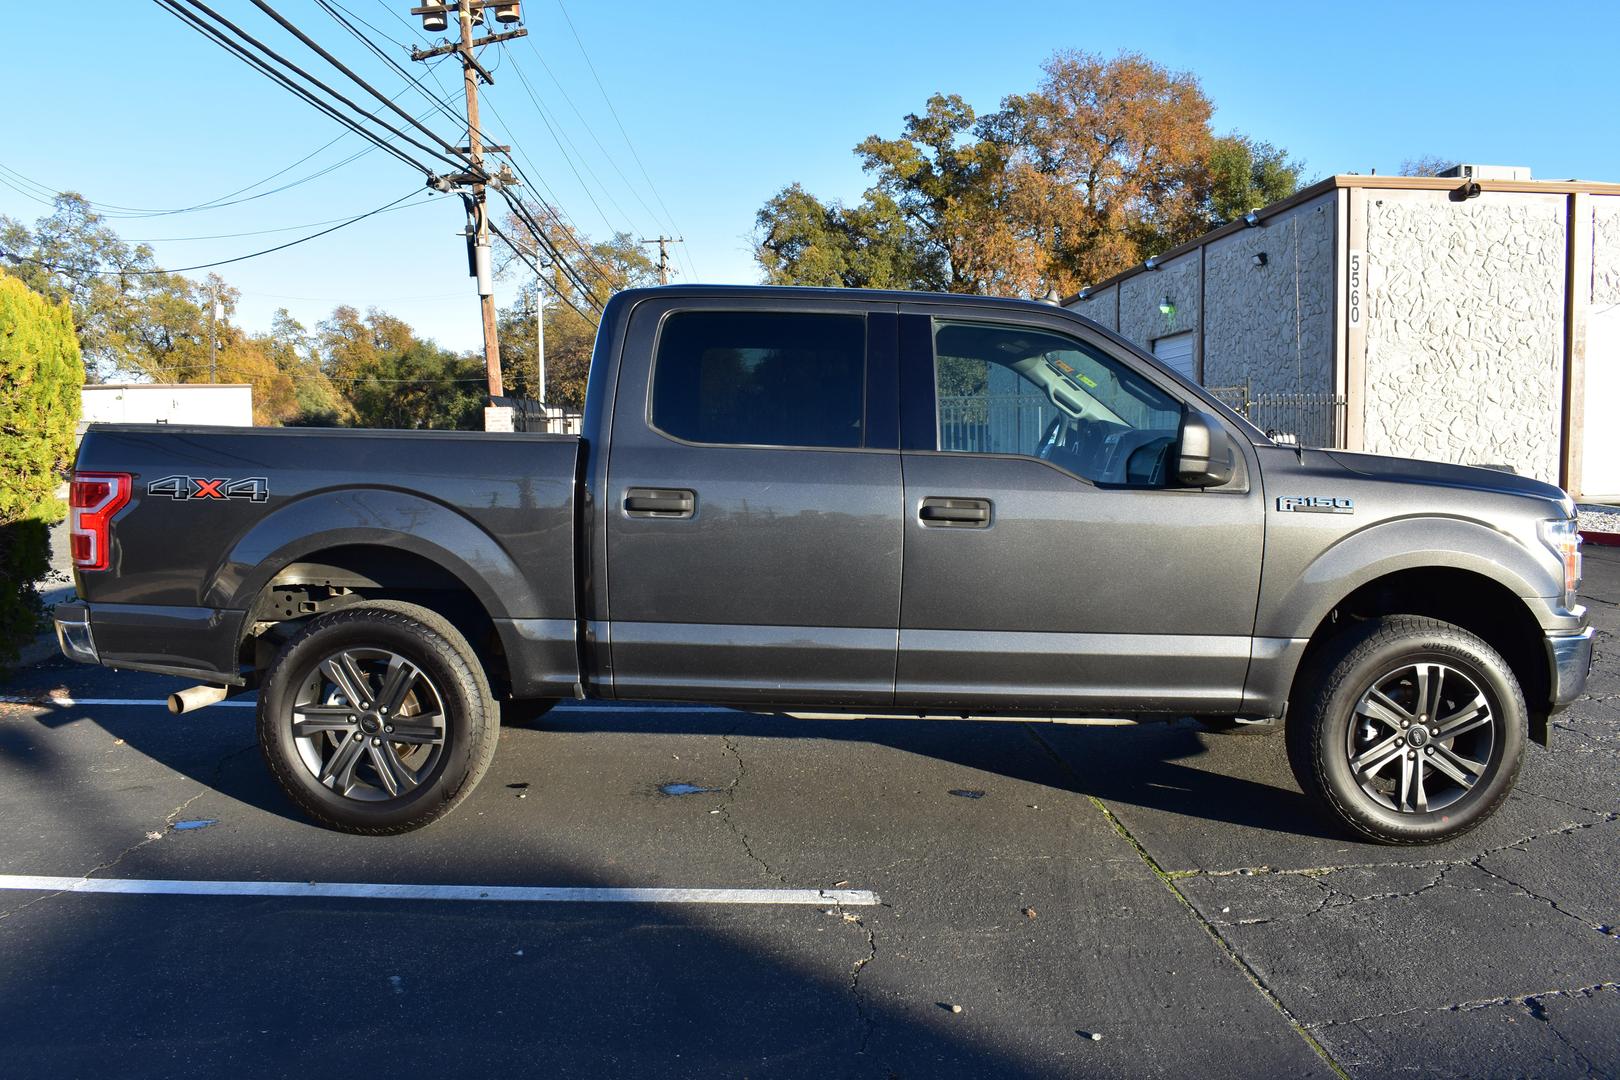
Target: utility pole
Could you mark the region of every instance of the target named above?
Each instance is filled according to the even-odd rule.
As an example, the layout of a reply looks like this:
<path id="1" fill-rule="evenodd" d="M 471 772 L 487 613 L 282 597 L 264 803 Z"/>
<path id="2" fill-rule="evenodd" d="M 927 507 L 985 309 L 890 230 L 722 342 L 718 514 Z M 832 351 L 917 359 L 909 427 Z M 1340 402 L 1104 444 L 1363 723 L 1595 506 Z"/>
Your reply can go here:
<path id="1" fill-rule="evenodd" d="M 221 314 L 217 282 L 209 281 L 210 302 L 210 383 L 217 383 L 217 321 Z"/>
<path id="2" fill-rule="evenodd" d="M 538 381 L 536 391 L 536 395 L 543 409 L 546 402 L 546 372 L 544 314 L 542 282 L 538 276 L 535 283 L 535 316 L 537 340 Z M 547 422 L 549 426 L 549 416 Z"/>
<path id="3" fill-rule="evenodd" d="M 457 20 L 458 40 L 431 48 L 413 50 L 412 58 L 418 62 L 446 54 L 456 54 L 463 65 L 468 140 L 463 149 L 470 164 L 466 172 L 435 178 L 434 185 L 442 190 L 461 192 L 469 213 L 468 237 L 470 274 L 477 278 L 489 396 L 504 395 L 497 330 L 486 179 L 500 186 L 515 182 L 504 167 L 498 176 L 491 176 L 484 168 L 484 152 L 508 152 L 510 147 L 483 145 L 478 100 L 479 83 L 493 84 L 492 74 L 476 59 L 475 50 L 485 45 L 526 36 L 527 30 L 517 29 L 474 39 L 474 27 L 484 23 L 485 9 L 493 9 L 497 23 L 516 23 L 520 17 L 520 4 L 498 0 L 453 0 L 445 3 L 433 3 L 411 8 L 411 13 L 422 17 L 424 27 L 430 31 L 447 29 L 449 16 Z M 492 416 L 486 411 L 486 428 Z"/>
<path id="4" fill-rule="evenodd" d="M 659 249 L 659 260 L 657 266 L 660 285 L 668 285 L 671 269 L 668 257 L 668 244 L 685 242 L 683 238 L 673 238 L 661 236 L 652 239 L 643 239 L 639 242 L 643 245 L 657 244 Z"/>

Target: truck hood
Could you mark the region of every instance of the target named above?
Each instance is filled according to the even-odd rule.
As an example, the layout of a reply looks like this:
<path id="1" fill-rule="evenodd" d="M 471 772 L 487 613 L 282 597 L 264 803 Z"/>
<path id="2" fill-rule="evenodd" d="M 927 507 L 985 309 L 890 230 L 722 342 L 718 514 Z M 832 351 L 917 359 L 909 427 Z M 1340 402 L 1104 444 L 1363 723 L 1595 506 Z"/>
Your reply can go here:
<path id="1" fill-rule="evenodd" d="M 1348 472 L 1370 479 L 1440 486 L 1542 499 L 1563 506 L 1567 515 L 1574 513 L 1573 501 L 1558 486 L 1513 473 L 1487 468 L 1384 455 L 1331 450 L 1320 452 Z"/>

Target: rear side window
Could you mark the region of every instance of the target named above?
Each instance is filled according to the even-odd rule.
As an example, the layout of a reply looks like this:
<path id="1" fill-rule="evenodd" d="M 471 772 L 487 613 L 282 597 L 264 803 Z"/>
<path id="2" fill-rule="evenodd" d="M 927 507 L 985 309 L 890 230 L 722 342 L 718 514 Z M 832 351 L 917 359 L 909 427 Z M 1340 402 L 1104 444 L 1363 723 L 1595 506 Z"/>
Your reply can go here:
<path id="1" fill-rule="evenodd" d="M 679 312 L 666 319 L 659 340 L 653 373 L 652 424 L 664 433 L 688 441 L 712 444 L 853 448 L 863 446 L 866 320 L 858 315 L 716 312 Z"/>

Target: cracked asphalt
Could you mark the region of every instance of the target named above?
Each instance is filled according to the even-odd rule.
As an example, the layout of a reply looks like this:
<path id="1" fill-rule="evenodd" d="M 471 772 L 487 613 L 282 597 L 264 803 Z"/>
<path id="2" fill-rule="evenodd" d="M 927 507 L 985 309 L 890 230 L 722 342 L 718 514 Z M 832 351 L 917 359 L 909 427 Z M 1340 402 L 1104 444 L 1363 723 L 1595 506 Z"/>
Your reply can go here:
<path id="1" fill-rule="evenodd" d="M 1430 848 L 1386 849 L 1350 840 L 1316 815 L 1290 779 L 1278 737 L 1206 735 L 1190 724 L 1103 728 L 994 723 L 793 720 L 712 710 L 569 708 L 531 726 L 508 728 L 484 785 L 449 819 L 414 835 L 382 839 L 341 836 L 306 824 L 272 786 L 253 740 L 251 709 L 217 708 L 174 719 L 155 706 L 0 705 L 0 873 L 99 877 L 507 885 L 874 889 L 883 904 L 864 908 L 512 903 L 0 892 L 0 1073 L 8 1077 L 427 1074 L 893 1077 L 990 1076 L 1611 1076 L 1620 1070 L 1620 556 L 1589 549 L 1586 592 L 1601 639 L 1588 695 L 1556 719 L 1552 751 L 1533 748 L 1516 792 L 1492 820 L 1463 840 Z M 17 674 L 5 694 L 158 699 L 175 681 L 52 663 Z M 659 790 L 676 782 L 702 789 L 677 797 Z"/>

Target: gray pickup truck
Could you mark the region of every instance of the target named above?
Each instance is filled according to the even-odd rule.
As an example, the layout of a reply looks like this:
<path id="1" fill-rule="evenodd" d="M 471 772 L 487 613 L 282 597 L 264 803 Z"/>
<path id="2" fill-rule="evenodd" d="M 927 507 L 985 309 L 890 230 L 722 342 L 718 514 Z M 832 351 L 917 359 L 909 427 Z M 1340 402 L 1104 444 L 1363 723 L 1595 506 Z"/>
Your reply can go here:
<path id="1" fill-rule="evenodd" d="M 177 712 L 256 688 L 259 742 L 289 798 L 327 826 L 362 833 L 398 833 L 440 818 L 470 792 L 490 763 L 500 724 L 567 698 L 708 702 L 756 710 L 928 717 L 1197 717 L 1213 727 L 1282 724 L 1299 783 L 1345 826 L 1374 841 L 1424 844 L 1474 827 L 1506 798 L 1531 739 L 1546 744 L 1549 715 L 1581 693 L 1591 660 L 1572 501 L 1556 487 L 1500 471 L 1281 445 L 1117 335 L 1054 305 L 973 297 L 879 292 L 688 286 L 623 292 L 606 306 L 590 372 L 583 436 L 93 425 L 83 438 L 70 500 L 80 602 L 56 609 L 58 636 L 69 658 L 199 681 L 170 700 Z"/>

